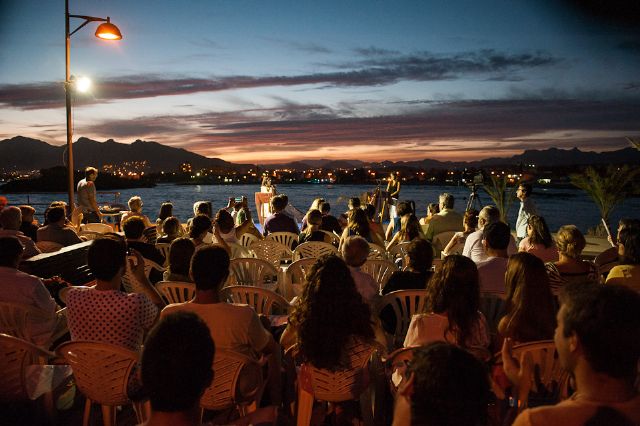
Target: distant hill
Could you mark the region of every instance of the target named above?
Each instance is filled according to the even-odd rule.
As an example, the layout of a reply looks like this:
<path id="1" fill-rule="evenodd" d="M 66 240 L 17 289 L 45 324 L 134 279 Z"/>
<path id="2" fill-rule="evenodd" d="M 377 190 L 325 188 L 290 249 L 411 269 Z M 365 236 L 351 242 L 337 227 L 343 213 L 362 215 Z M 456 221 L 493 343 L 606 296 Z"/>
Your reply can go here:
<path id="1" fill-rule="evenodd" d="M 285 168 L 300 170 L 320 167 L 329 169 L 370 167 L 377 168 L 387 167 L 437 169 L 471 167 L 475 168 L 506 165 L 529 164 L 548 166 L 564 166 L 598 164 L 640 164 L 640 151 L 630 147 L 614 151 L 600 152 L 582 151 L 577 148 L 567 149 L 526 150 L 522 153 L 508 158 L 489 158 L 477 161 L 463 162 L 444 162 L 426 158 L 421 160 L 392 162 L 388 161 L 368 163 L 358 160 L 342 160 L 312 159 L 285 163 L 261 165 L 265 169 Z M 131 144 L 119 143 L 111 139 L 101 142 L 82 137 L 74 144 L 74 160 L 76 169 L 81 169 L 89 165 L 99 167 L 106 164 L 119 164 L 125 161 L 146 161 L 150 172 L 169 171 L 177 170 L 180 164 L 187 162 L 191 163 L 194 170 L 205 168 L 223 170 L 247 171 L 252 165 L 231 163 L 218 158 L 208 158 L 180 148 L 176 148 L 154 142 L 137 140 Z M 0 167 L 6 171 L 15 170 L 36 170 L 62 165 L 66 146 L 54 146 L 42 141 L 21 136 L 0 141 Z"/>
<path id="2" fill-rule="evenodd" d="M 224 170 L 235 170 L 242 171 L 252 167 L 249 165 L 235 164 L 216 158 L 209 158 L 193 153 L 181 148 L 176 148 L 160 144 L 156 142 L 148 142 L 137 140 L 131 144 L 119 143 L 111 139 L 101 142 L 82 137 L 73 144 L 74 164 L 76 169 L 82 169 L 88 166 L 95 166 L 99 168 L 106 164 L 120 164 L 126 161 L 146 161 L 150 172 L 169 171 L 177 170 L 180 164 L 187 162 L 191 163 L 194 170 L 206 168 Z M 0 165 L 7 171 L 12 170 L 37 170 L 62 165 L 66 150 L 66 146 L 54 146 L 39 140 L 18 136 L 13 138 L 0 141 L 0 157 L 2 161 Z"/>

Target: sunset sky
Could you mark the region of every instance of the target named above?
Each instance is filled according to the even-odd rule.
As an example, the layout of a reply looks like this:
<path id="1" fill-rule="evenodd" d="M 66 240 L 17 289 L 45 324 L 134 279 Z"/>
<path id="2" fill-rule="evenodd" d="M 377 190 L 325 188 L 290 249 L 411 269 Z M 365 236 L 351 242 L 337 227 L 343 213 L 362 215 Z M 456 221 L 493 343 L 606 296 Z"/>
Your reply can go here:
<path id="1" fill-rule="evenodd" d="M 640 34 L 633 8 L 603 11 L 575 7 L 575 2 L 556 0 L 519 1 L 501 0 L 483 1 L 281 0 L 70 0 L 70 13 L 111 18 L 124 34 L 120 42 L 105 42 L 93 37 L 97 24 L 90 24 L 72 37 L 71 66 L 73 75 L 90 77 L 93 82 L 92 92 L 76 96 L 74 107 L 74 140 L 81 136 L 128 143 L 141 139 L 181 147 L 208 156 L 242 163 L 269 163 L 303 159 L 412 160 L 426 158 L 457 160 L 513 155 L 528 149 L 555 147 L 602 151 L 627 147 L 624 136 L 640 136 Z M 0 5 L 0 139 L 23 135 L 59 145 L 65 143 L 64 82 L 64 0 L 1 0 Z M 72 28 L 83 22 L 75 19 Z"/>

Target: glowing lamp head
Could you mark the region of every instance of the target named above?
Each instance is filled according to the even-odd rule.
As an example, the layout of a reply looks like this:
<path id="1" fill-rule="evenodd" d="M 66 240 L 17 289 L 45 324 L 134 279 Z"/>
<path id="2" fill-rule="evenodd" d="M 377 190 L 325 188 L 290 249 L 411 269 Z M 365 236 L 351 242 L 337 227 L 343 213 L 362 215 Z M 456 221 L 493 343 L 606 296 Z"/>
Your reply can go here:
<path id="1" fill-rule="evenodd" d="M 96 28 L 95 36 L 101 39 L 106 40 L 122 40 L 122 35 L 118 27 L 110 23 L 110 19 L 111 18 L 107 17 L 107 22 L 103 23 Z"/>
<path id="2" fill-rule="evenodd" d="M 80 92 L 86 92 L 90 89 L 91 85 L 91 81 L 89 78 L 85 77 L 79 77 L 75 82 L 76 90 Z"/>

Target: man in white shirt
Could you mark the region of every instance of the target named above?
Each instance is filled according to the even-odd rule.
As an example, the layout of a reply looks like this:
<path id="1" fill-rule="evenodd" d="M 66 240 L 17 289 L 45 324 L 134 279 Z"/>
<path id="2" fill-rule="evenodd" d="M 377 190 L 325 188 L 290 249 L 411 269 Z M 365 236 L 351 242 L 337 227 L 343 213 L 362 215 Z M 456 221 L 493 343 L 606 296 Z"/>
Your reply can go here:
<path id="1" fill-rule="evenodd" d="M 477 264 L 478 269 L 480 289 L 481 293 L 505 294 L 505 276 L 508 260 L 507 248 L 511 237 L 509 226 L 501 222 L 497 222 L 485 226 L 484 231 L 483 244 L 485 251 L 488 256 L 486 260 Z"/>
<path id="2" fill-rule="evenodd" d="M 351 236 L 346 238 L 342 248 L 342 255 L 349 268 L 357 289 L 365 301 L 371 305 L 374 303 L 379 293 L 379 285 L 371 275 L 360 270 L 361 266 L 366 262 L 370 250 L 368 242 L 363 238 L 359 236 Z"/>
<path id="3" fill-rule="evenodd" d="M 0 242 L 0 288 L 0 301 L 25 305 L 35 308 L 42 314 L 37 318 L 29 317 L 24 334 L 36 345 L 47 348 L 54 338 L 61 336 L 66 329 L 65 317 L 56 315 L 57 305 L 53 299 L 40 278 L 22 272 L 17 269 L 23 253 L 23 247 L 18 239 L 14 237 L 1 237 Z"/>
<path id="4" fill-rule="evenodd" d="M 462 254 L 472 259 L 477 264 L 486 260 L 488 257 L 482 244 L 484 227 L 491 223 L 495 223 L 500 221 L 500 211 L 496 206 L 490 205 L 484 207 L 480 212 L 478 218 L 478 229 L 469 235 L 466 239 Z M 516 254 L 517 250 L 515 239 L 511 235 L 507 251 L 508 255 Z"/>
<path id="5" fill-rule="evenodd" d="M 14 206 L 10 206 L 3 209 L 0 214 L 0 237 L 14 237 L 18 239 L 24 248 L 23 258 L 28 258 L 40 254 L 40 251 L 33 240 L 19 231 L 22 220 L 22 215 L 20 209 Z"/>
<path id="6" fill-rule="evenodd" d="M 520 206 L 516 223 L 516 230 L 517 244 L 519 244 L 521 240 L 527 237 L 527 227 L 529 219 L 532 215 L 538 215 L 535 205 L 530 197 L 532 192 L 532 186 L 527 183 L 521 183 L 518 187 L 516 194 L 517 198 L 520 200 Z"/>

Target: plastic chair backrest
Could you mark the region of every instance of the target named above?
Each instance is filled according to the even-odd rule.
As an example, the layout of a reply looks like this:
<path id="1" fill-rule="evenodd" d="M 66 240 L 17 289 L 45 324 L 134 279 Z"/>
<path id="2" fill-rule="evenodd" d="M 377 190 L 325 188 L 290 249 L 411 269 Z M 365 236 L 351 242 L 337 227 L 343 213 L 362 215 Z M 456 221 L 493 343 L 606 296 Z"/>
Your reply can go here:
<path id="1" fill-rule="evenodd" d="M 394 260 L 399 257 L 403 257 L 406 253 L 408 249 L 410 242 L 401 242 L 392 247 L 389 251 L 389 256 L 390 260 Z"/>
<path id="2" fill-rule="evenodd" d="M 26 370 L 28 366 L 36 364 L 44 364 L 46 360 L 55 356 L 55 354 L 44 350 L 24 340 L 5 334 L 0 334 L 0 371 L 2 371 L 2 380 L 0 380 L 0 401 L 4 402 L 11 401 L 23 401 L 29 399 L 26 386 Z"/>
<path id="3" fill-rule="evenodd" d="M 263 314 L 268 316 L 273 314 L 274 307 L 279 310 L 278 314 L 286 314 L 291 307 L 287 300 L 282 296 L 270 290 L 264 288 L 249 286 L 228 286 L 220 290 L 220 298 L 230 303 L 240 303 L 250 305 L 259 314 Z"/>
<path id="4" fill-rule="evenodd" d="M 125 405 L 131 402 L 127 395 L 127 386 L 130 373 L 138 361 L 138 354 L 119 346 L 100 342 L 73 341 L 64 343 L 57 348 L 56 352 L 66 360 L 72 368 L 76 384 L 81 392 L 89 399 L 103 405 L 114 406 Z"/>
<path id="5" fill-rule="evenodd" d="M 423 312 L 426 300 L 427 290 L 399 290 L 387 294 L 381 297 L 377 304 L 376 311 L 378 317 L 382 311 L 386 306 L 390 306 L 393 310 L 396 321 L 396 326 L 393 337 L 395 346 L 401 346 L 403 342 L 413 315 L 419 313 Z"/>
<path id="6" fill-rule="evenodd" d="M 114 232 L 113 228 L 109 225 L 104 223 L 88 223 L 86 224 L 82 224 L 81 227 L 81 231 L 88 231 L 100 233 L 105 233 Z"/>
<path id="7" fill-rule="evenodd" d="M 257 236 L 249 232 L 246 232 L 240 236 L 239 241 L 240 245 L 244 247 L 249 247 L 253 242 L 261 240 L 257 237 Z"/>
<path id="8" fill-rule="evenodd" d="M 255 258 L 255 253 L 251 249 L 240 244 L 234 243 L 227 243 L 231 252 L 230 259 L 241 258 Z"/>
<path id="9" fill-rule="evenodd" d="M 134 256 L 127 256 L 127 260 L 126 264 L 125 271 L 122 276 L 122 283 L 127 293 L 142 293 L 142 285 L 135 277 L 132 272 L 129 262 L 131 258 L 134 262 L 138 259 Z M 144 258 L 145 267 L 144 265 L 145 274 L 148 278 L 152 269 L 155 269 L 163 273 L 164 268 L 151 260 Z"/>
<path id="10" fill-rule="evenodd" d="M 451 239 L 456 232 L 457 231 L 446 231 L 436 234 L 433 238 L 432 243 L 434 251 L 435 257 L 440 257 L 440 252 L 444 249 Z"/>
<path id="11" fill-rule="evenodd" d="M 331 239 L 331 244 L 332 244 L 337 247 L 339 246 L 340 238 L 341 237 L 335 234 L 335 233 L 320 229 L 319 231 L 323 233 L 329 238 Z"/>
<path id="12" fill-rule="evenodd" d="M 8 302 L 0 302 L 0 333 L 7 334 L 29 342 L 33 341 L 31 334 L 31 329 L 28 325 L 29 322 L 46 321 L 47 317 L 43 311 L 33 306 L 23 304 Z"/>
<path id="13" fill-rule="evenodd" d="M 167 267 L 169 263 L 169 256 L 171 243 L 156 243 L 155 245 L 156 249 L 158 249 L 164 257 L 165 259 L 165 263 L 161 266 Z"/>
<path id="14" fill-rule="evenodd" d="M 160 281 L 154 285 L 162 298 L 167 304 L 188 302 L 194 298 L 196 290 L 194 283 L 175 281 Z"/>
<path id="15" fill-rule="evenodd" d="M 286 246 L 293 251 L 293 246 L 298 240 L 298 234 L 293 233 L 289 232 L 274 232 L 269 234 L 264 238 L 266 239 L 275 241 Z"/>
<path id="16" fill-rule="evenodd" d="M 50 253 L 55 252 L 59 250 L 64 247 L 62 244 L 56 242 L 50 241 L 37 241 L 35 244 L 42 253 Z"/>
<path id="17" fill-rule="evenodd" d="M 374 243 L 369 243 L 370 251 L 368 257 L 368 259 L 387 259 L 388 255 L 384 247 Z"/>
<path id="18" fill-rule="evenodd" d="M 156 244 L 157 236 L 157 226 L 153 225 L 144 229 L 143 234 L 143 235 L 146 239 L 147 243 L 155 245 Z"/>
<path id="19" fill-rule="evenodd" d="M 338 249 L 333 245 L 328 243 L 316 241 L 311 241 L 303 243 L 297 246 L 293 252 L 293 259 L 294 261 L 298 260 L 302 258 L 317 258 L 327 254 L 338 254 Z"/>
<path id="20" fill-rule="evenodd" d="M 257 241 L 251 244 L 250 248 L 255 254 L 257 258 L 265 260 L 273 264 L 274 266 L 279 267 L 281 261 L 290 259 L 292 255 L 292 251 L 288 247 L 273 240 L 266 239 Z"/>
<path id="21" fill-rule="evenodd" d="M 369 259 L 361 266 L 361 270 L 371 275 L 378 284 L 379 286 L 379 292 L 381 293 L 388 280 L 392 273 L 398 270 L 397 266 L 392 262 L 388 260 L 376 259 Z"/>
<path id="22" fill-rule="evenodd" d="M 86 230 L 81 230 L 78 234 L 79 237 L 83 237 L 87 240 L 93 240 L 101 237 L 102 233 Z"/>
<path id="23" fill-rule="evenodd" d="M 237 258 L 230 261 L 230 273 L 227 281 L 227 285 L 241 285 L 267 288 L 271 290 L 275 290 L 278 284 L 278 271 L 274 265 L 268 261 L 257 258 Z"/>
<path id="24" fill-rule="evenodd" d="M 206 389 L 200 400 L 200 408 L 210 410 L 221 410 L 238 406 L 242 414 L 246 407 L 260 399 L 264 385 L 260 366 L 257 361 L 238 353 L 217 348 L 213 363 L 214 379 L 210 386 Z"/>

